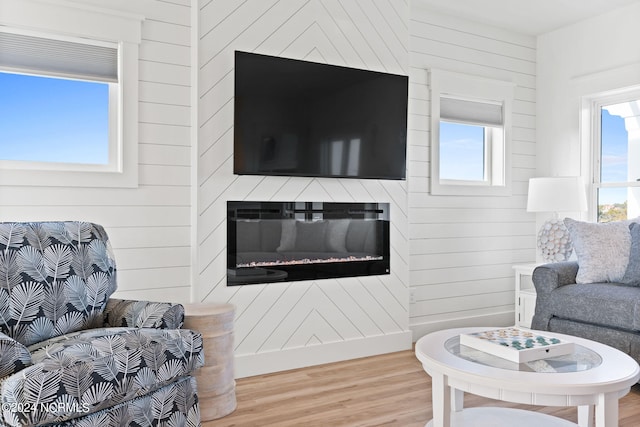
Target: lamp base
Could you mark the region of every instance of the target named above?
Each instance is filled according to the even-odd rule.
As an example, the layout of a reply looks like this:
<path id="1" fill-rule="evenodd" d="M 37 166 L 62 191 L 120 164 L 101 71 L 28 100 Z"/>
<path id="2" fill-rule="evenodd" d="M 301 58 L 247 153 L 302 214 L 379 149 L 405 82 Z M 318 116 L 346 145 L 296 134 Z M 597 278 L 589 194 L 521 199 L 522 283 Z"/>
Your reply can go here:
<path id="1" fill-rule="evenodd" d="M 568 230 L 564 224 L 564 222 L 556 217 L 546 221 L 542 226 L 538 233 L 537 242 L 537 246 L 541 253 L 543 259 L 547 262 L 559 262 L 568 260 L 573 251 L 573 245 L 570 238 Z"/>

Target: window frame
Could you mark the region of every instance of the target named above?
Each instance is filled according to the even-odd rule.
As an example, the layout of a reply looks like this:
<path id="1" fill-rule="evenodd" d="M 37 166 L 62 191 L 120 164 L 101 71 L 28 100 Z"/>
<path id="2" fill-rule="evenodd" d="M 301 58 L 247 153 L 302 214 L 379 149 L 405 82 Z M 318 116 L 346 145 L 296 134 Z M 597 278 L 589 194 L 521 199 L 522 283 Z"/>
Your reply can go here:
<path id="1" fill-rule="evenodd" d="M 640 99 L 640 86 L 634 86 L 628 88 L 620 89 L 589 96 L 583 98 L 583 116 L 588 115 L 589 130 L 588 135 L 589 150 L 591 159 L 589 171 L 590 171 L 590 195 L 588 203 L 588 215 L 590 220 L 594 222 L 598 222 L 599 202 L 598 194 L 600 189 L 614 188 L 640 188 L 640 182 L 632 181 L 602 182 L 602 124 L 601 109 L 607 106 Z"/>
<path id="2" fill-rule="evenodd" d="M 482 180 L 467 180 L 447 178 L 441 178 L 440 182 L 446 185 L 465 185 L 478 187 L 479 186 L 490 186 L 492 182 L 499 182 L 504 181 L 504 176 L 500 167 L 494 167 L 494 165 L 499 164 L 503 153 L 502 141 L 504 137 L 504 133 L 503 129 L 495 127 L 453 121 L 441 118 L 440 122 L 444 121 L 449 123 L 453 123 L 477 126 L 483 128 L 484 137 L 483 142 L 484 147 L 483 166 L 484 175 Z M 437 159 L 440 160 L 440 155 Z"/>
<path id="3" fill-rule="evenodd" d="M 115 10 L 62 1 L 50 2 L 39 2 L 31 0 L 0 0 L 0 9 L 3 13 L 0 31 L 98 45 L 105 44 L 118 48 L 118 83 L 109 83 L 109 165 L 70 163 L 0 160 L 0 186 L 43 186 L 132 188 L 138 186 L 138 73 L 139 45 L 141 41 L 141 28 L 144 17 Z M 33 72 L 3 68 L 3 71 L 54 77 L 64 77 L 53 73 Z"/>
<path id="4" fill-rule="evenodd" d="M 123 96 L 120 83 L 100 82 L 94 80 L 62 76 L 51 74 L 24 71 L 0 66 L 0 73 L 9 73 L 57 79 L 63 79 L 102 83 L 108 86 L 108 158 L 106 164 L 97 164 L 73 162 L 62 162 L 27 160 L 12 160 L 0 158 L 0 169 L 4 169 L 17 171 L 22 170 L 61 171 L 86 172 L 122 172 L 123 153 L 121 149 L 122 135 L 118 130 L 121 119 L 121 100 Z"/>
<path id="5" fill-rule="evenodd" d="M 430 191 L 432 195 L 476 195 L 507 196 L 511 195 L 511 120 L 514 89 L 515 85 L 511 82 L 492 79 L 436 69 L 430 69 L 431 106 L 430 147 L 431 157 Z M 440 121 L 455 122 L 455 121 L 440 118 L 440 98 L 456 98 L 461 100 L 492 105 L 501 104 L 503 113 L 502 136 L 492 130 L 498 128 L 494 124 L 472 123 L 464 123 L 485 127 L 485 181 L 477 181 L 457 180 L 440 178 Z"/>

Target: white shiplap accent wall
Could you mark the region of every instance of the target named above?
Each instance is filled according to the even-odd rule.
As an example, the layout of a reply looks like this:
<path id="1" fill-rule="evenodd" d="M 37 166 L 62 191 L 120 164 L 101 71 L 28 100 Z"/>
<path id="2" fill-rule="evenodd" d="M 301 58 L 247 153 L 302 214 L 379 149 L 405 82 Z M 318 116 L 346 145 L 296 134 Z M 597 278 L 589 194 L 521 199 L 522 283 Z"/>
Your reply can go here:
<path id="1" fill-rule="evenodd" d="M 535 261 L 535 216 L 526 213 L 526 199 L 528 180 L 535 173 L 536 38 L 521 35 L 436 13 L 419 5 L 418 1 L 412 3 L 409 24 L 410 39 L 409 68 L 410 83 L 409 122 L 409 220 L 410 286 L 414 296 L 410 309 L 410 325 L 415 339 L 431 331 L 457 326 L 480 325 L 508 325 L 514 323 L 514 284 L 512 264 Z M 433 196 L 429 194 L 429 145 L 430 95 L 427 70 L 431 67 L 516 83 L 513 122 L 513 194 L 507 197 Z"/>
<path id="2" fill-rule="evenodd" d="M 20 187 L 0 186 L 0 221 L 85 220 L 103 224 L 110 236 L 117 260 L 119 288 L 115 297 L 184 302 L 189 302 L 190 288 L 190 155 L 190 7 L 190 0 L 147 0 L 141 1 L 119 0 L 83 0 L 82 3 L 144 16 L 139 58 L 139 187 L 131 189 L 105 188 Z"/>
<path id="3" fill-rule="evenodd" d="M 139 189 L 0 187 L 0 220 L 47 220 L 80 219 L 104 224 L 111 237 L 119 267 L 119 297 L 188 302 L 192 291 L 197 301 L 230 301 L 238 307 L 235 333 L 238 376 L 410 348 L 410 328 L 416 338 L 429 331 L 457 325 L 513 322 L 513 264 L 535 259 L 535 218 L 525 213 L 527 184 L 535 169 L 535 39 L 434 13 L 406 0 L 85 0 L 81 3 L 122 10 L 144 16 L 139 66 Z M 393 181 L 234 176 L 232 172 L 233 139 L 233 53 L 234 49 L 410 75 L 408 181 Z M 385 276 L 260 285 L 226 288 L 226 200 L 275 200 L 378 201 L 391 203 L 392 275 Z M 429 94 L 426 70 L 429 66 L 510 81 L 517 83 L 514 122 L 514 192 L 512 197 L 433 197 L 429 195 Z M 193 75 L 198 77 L 197 146 L 191 147 L 191 94 Z M 198 60 L 191 55 L 192 27 L 196 33 Z M 409 303 L 409 287 L 414 292 L 415 302 Z"/>
<path id="4" fill-rule="evenodd" d="M 239 50 L 407 75 L 408 53 L 408 2 L 393 0 L 269 0 L 223 1 L 199 0 L 199 82 L 197 270 L 196 298 L 201 301 L 228 301 L 236 305 L 235 344 L 237 376 L 244 376 L 349 358 L 410 348 L 411 336 L 408 327 L 408 240 L 407 183 L 403 181 L 237 176 L 233 174 L 233 50 Z M 226 200 L 375 201 L 391 203 L 391 275 L 232 287 L 226 287 Z"/>

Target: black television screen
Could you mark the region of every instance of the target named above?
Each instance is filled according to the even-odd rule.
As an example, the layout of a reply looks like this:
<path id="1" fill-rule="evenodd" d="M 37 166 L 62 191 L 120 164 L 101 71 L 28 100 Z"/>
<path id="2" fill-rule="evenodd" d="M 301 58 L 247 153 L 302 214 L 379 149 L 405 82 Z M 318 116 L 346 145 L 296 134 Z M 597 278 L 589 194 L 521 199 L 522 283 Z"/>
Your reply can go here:
<path id="1" fill-rule="evenodd" d="M 406 155 L 408 76 L 399 75 L 235 51 L 234 142 L 234 174 L 391 179 L 406 179 Z"/>

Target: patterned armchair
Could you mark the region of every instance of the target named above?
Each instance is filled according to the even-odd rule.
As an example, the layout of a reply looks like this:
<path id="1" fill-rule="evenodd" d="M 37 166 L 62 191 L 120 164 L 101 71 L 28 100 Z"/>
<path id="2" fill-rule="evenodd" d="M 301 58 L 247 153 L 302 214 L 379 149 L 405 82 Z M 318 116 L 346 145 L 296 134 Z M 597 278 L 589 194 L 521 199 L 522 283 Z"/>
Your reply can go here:
<path id="1" fill-rule="evenodd" d="M 83 222 L 39 222 L 35 223 L 0 223 L 0 425 L 13 426 L 53 425 L 60 426 L 196 426 L 200 424 L 196 383 L 191 373 L 203 364 L 202 338 L 199 333 L 181 328 L 185 310 L 178 304 L 110 299 L 116 288 L 116 268 L 105 229 L 99 225 Z"/>

